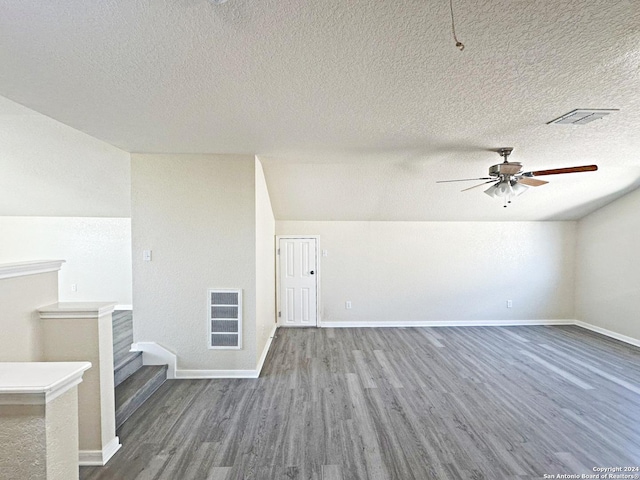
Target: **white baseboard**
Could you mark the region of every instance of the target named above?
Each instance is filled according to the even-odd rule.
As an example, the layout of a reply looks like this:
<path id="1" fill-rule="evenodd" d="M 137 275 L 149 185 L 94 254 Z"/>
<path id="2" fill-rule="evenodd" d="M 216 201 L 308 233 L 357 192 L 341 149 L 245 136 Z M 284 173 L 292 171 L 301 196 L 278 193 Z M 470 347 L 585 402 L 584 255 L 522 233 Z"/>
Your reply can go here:
<path id="1" fill-rule="evenodd" d="M 236 378 L 258 378 L 259 374 L 258 370 L 177 370 L 175 379 L 213 379 Z"/>
<path id="2" fill-rule="evenodd" d="M 584 322 L 585 321 L 576 320 L 575 325 L 615 339 L 635 346 L 640 348 L 640 340 L 600 327 Z"/>
<path id="3" fill-rule="evenodd" d="M 104 466 L 111 458 L 122 446 L 119 441 L 119 439 L 116 435 L 102 450 L 79 450 L 79 466 Z"/>
<path id="4" fill-rule="evenodd" d="M 132 305 L 122 304 L 117 304 L 114 308 L 114 310 L 120 311 L 129 310 L 129 311 L 133 310 L 133 309 Z"/>
<path id="5" fill-rule="evenodd" d="M 275 337 L 278 325 L 274 324 L 264 348 L 262 353 L 258 361 L 256 368 L 257 374 L 258 378 L 262 369 L 274 337 Z"/>
<path id="6" fill-rule="evenodd" d="M 545 325 L 570 325 L 575 324 L 575 320 L 571 319 L 538 319 L 534 320 L 491 320 L 469 321 L 465 320 L 457 321 L 406 321 L 392 322 L 394 321 L 358 322 L 324 321 L 321 328 L 358 328 L 362 327 L 369 328 L 393 328 L 416 327 L 453 327 L 508 326 Z"/>
<path id="7" fill-rule="evenodd" d="M 233 378 L 258 378 L 271 345 L 277 327 L 274 325 L 269 335 L 269 338 L 258 361 L 255 369 L 251 370 L 212 370 L 190 369 L 179 369 L 177 366 L 177 355 L 155 342 L 139 342 L 132 344 L 131 351 L 139 351 L 143 352 L 143 365 L 168 365 L 167 379 L 210 379 Z"/>
<path id="8" fill-rule="evenodd" d="M 396 328 L 419 327 L 481 327 L 543 325 L 576 325 L 636 346 L 640 347 L 640 340 L 613 332 L 578 320 L 570 319 L 538 319 L 534 320 L 510 320 L 454 321 L 413 321 L 391 322 L 323 322 L 321 328 Z M 143 351 L 143 365 L 168 365 L 168 379 L 211 379 L 234 378 L 258 378 L 263 366 L 277 329 L 275 324 L 254 370 L 220 370 L 178 369 L 177 364 L 177 355 L 155 342 L 140 342 L 132 344 L 132 351 Z"/>
<path id="9" fill-rule="evenodd" d="M 176 354 L 155 342 L 139 342 L 132 344 L 130 351 L 134 352 L 139 351 L 143 353 L 143 365 L 168 365 L 167 376 L 168 379 L 173 379 L 177 378 L 177 358 Z"/>

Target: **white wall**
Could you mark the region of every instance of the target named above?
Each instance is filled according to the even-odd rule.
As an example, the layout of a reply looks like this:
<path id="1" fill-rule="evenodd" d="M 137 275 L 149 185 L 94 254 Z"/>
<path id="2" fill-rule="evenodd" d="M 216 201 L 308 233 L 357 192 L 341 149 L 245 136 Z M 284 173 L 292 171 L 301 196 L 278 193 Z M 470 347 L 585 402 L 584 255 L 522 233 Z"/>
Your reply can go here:
<path id="1" fill-rule="evenodd" d="M 275 313 L 275 222 L 261 162 L 256 158 L 255 163 L 255 186 L 256 192 L 255 196 L 256 214 L 256 319 L 257 355 L 260 358 L 276 320 Z"/>
<path id="2" fill-rule="evenodd" d="M 277 221 L 276 234 L 320 234 L 320 248 L 329 252 L 327 257 L 320 257 L 322 322 L 354 322 L 358 323 L 443 321 L 540 320 L 574 319 L 574 268 L 575 222 L 305 222 Z M 352 310 L 345 309 L 345 301 L 352 301 Z M 506 300 L 512 300 L 513 308 L 506 308 Z"/>
<path id="3" fill-rule="evenodd" d="M 133 154 L 132 159 L 132 198 L 133 294 L 135 313 L 134 338 L 135 342 L 156 342 L 177 354 L 179 369 L 209 370 L 254 369 L 256 365 L 256 238 L 255 157 L 239 155 L 169 155 Z M 243 350 L 212 350 L 207 348 L 207 291 L 211 288 L 243 288 Z M 144 262 L 141 252 L 146 249 L 152 250 L 152 262 Z"/>
<path id="4" fill-rule="evenodd" d="M 130 173 L 128 153 L 0 96 L 0 188 L 0 216 L 33 216 L 82 217 L 96 216 L 105 217 L 130 217 Z"/>
<path id="5" fill-rule="evenodd" d="M 130 186 L 130 154 L 0 96 L 0 98 L 0 262 L 17 262 L 25 260 L 63 259 L 67 261 L 59 274 L 61 301 L 116 301 L 122 305 L 131 305 Z M 70 292 L 72 283 L 79 285 L 77 293 Z"/>
<path id="6" fill-rule="evenodd" d="M 577 227 L 578 238 L 576 278 L 576 309 L 579 320 L 635 339 L 640 341 L 640 255 L 638 251 L 640 244 L 640 189 L 631 193 L 596 211 L 580 220 Z"/>
<path id="7" fill-rule="evenodd" d="M 62 217 L 21 217 L 0 217 L 0 230 L 3 234 L 0 238 L 0 263 L 6 263 L 39 259 L 66 259 L 59 273 L 59 300 L 64 302 L 69 301 L 114 301 L 123 307 L 132 305 L 131 248 L 130 218 Z M 76 284 L 77 290 L 73 293 L 71 285 Z"/>

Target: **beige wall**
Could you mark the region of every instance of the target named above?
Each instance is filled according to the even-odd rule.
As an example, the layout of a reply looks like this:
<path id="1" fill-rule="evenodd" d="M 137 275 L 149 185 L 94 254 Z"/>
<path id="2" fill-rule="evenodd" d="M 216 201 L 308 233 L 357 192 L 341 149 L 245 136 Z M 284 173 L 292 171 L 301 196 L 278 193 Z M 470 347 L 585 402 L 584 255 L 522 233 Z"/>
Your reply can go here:
<path id="1" fill-rule="evenodd" d="M 40 274 L 0 279 L 0 341 L 0 361 L 42 361 L 43 347 L 40 319 L 36 309 L 57 302 L 58 298 L 58 272 L 49 272 Z"/>
<path id="2" fill-rule="evenodd" d="M 275 323 L 275 221 L 261 163 L 256 157 L 255 165 L 256 211 L 256 315 L 257 358 L 260 358 Z"/>
<path id="3" fill-rule="evenodd" d="M 576 311 L 579 319 L 593 325 L 640 340 L 640 324 L 638 320 L 640 312 L 640 257 L 638 250 L 640 243 L 640 189 L 635 191 L 585 217 L 578 222 L 578 237 L 576 283 Z"/>
<path id="4" fill-rule="evenodd" d="M 131 222 L 129 218 L 67 217 L 13 217 L 0 217 L 0 230 L 2 234 L 0 241 L 0 263 L 7 263 L 38 259 L 66 259 L 59 273 L 59 302 L 114 301 L 121 305 L 132 305 L 131 250 Z M 76 285 L 76 292 L 72 291 L 72 285 Z"/>
<path id="5" fill-rule="evenodd" d="M 73 387 L 58 397 L 45 404 L 35 405 L 0 405 L 0 479 L 5 480 L 71 480 L 78 478 L 78 398 L 77 387 Z"/>
<path id="6" fill-rule="evenodd" d="M 0 478 L 4 480 L 16 480 L 31 479 L 35 480 L 46 479 L 47 460 L 46 443 L 46 422 L 45 411 L 46 405 L 0 405 Z"/>
<path id="7" fill-rule="evenodd" d="M 320 249 L 328 251 L 328 257 L 320 256 L 321 294 L 321 314 L 323 322 L 353 322 L 362 323 L 385 322 L 525 320 L 573 319 L 575 222 L 299 222 L 277 221 L 276 234 L 307 234 L 320 235 Z M 352 310 L 345 309 L 345 301 L 352 301 Z M 506 308 L 506 300 L 512 300 L 514 308 Z"/>
<path id="8" fill-rule="evenodd" d="M 239 155 L 168 155 L 134 154 L 132 158 L 132 230 L 133 252 L 133 296 L 135 315 L 134 340 L 155 342 L 177 354 L 179 369 L 217 370 L 222 369 L 254 369 L 256 364 L 256 244 L 255 157 Z M 243 350 L 212 350 L 207 348 L 207 291 L 211 288 L 243 288 Z M 152 250 L 152 262 L 144 262 L 141 252 L 146 249 Z"/>
<path id="9" fill-rule="evenodd" d="M 73 480 L 79 478 L 78 451 L 79 446 L 78 437 L 79 418 L 78 413 L 78 388 L 74 387 L 46 404 L 46 452 L 47 456 L 46 475 L 46 480 Z"/>
<path id="10" fill-rule="evenodd" d="M 116 437 L 113 362 L 112 315 L 108 314 L 97 318 L 61 318 L 41 320 L 44 339 L 44 360 L 62 362 L 85 361 L 91 362 L 92 367 L 84 373 L 82 382 L 78 387 L 80 400 L 78 409 L 80 449 L 84 451 L 100 451 Z"/>

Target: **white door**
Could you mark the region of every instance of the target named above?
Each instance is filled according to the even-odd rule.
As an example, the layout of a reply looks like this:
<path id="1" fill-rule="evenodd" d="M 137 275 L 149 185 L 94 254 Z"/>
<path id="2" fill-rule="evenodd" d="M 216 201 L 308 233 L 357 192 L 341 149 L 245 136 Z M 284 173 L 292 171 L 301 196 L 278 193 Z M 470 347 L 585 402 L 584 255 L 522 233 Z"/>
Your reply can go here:
<path id="1" fill-rule="evenodd" d="M 315 238 L 280 238 L 279 243 L 279 259 L 280 285 L 279 292 L 280 298 L 279 321 L 280 326 L 317 326 L 317 243 Z"/>

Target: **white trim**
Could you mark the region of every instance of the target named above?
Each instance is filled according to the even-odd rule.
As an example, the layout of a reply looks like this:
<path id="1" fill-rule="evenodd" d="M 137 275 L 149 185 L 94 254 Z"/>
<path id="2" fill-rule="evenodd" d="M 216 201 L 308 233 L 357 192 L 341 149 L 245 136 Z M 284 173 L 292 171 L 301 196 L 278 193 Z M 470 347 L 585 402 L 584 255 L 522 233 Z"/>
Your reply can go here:
<path id="1" fill-rule="evenodd" d="M 61 302 L 43 307 L 38 310 L 41 319 L 57 319 L 80 318 L 98 318 L 113 312 L 116 302 Z"/>
<path id="2" fill-rule="evenodd" d="M 117 304 L 119 305 L 115 305 L 114 310 L 123 311 L 131 311 L 133 310 L 133 306 L 132 305 L 122 304 Z"/>
<path id="3" fill-rule="evenodd" d="M 133 352 L 143 352 L 143 365 L 168 365 L 167 376 L 168 379 L 176 379 L 177 359 L 176 354 L 172 352 L 165 347 L 160 345 L 155 342 L 138 342 L 132 344 L 130 351 Z"/>
<path id="4" fill-rule="evenodd" d="M 59 271 L 65 260 L 41 260 L 37 261 L 19 262 L 14 263 L 0 264 L 0 279 L 10 278 Z"/>
<path id="5" fill-rule="evenodd" d="M 104 466 L 122 446 L 119 441 L 119 439 L 116 435 L 102 450 L 79 450 L 79 466 Z"/>
<path id="6" fill-rule="evenodd" d="M 635 346 L 640 348 L 640 340 L 597 326 L 584 322 L 585 321 L 575 320 L 575 325 L 595 332 L 609 337 Z"/>
<path id="7" fill-rule="evenodd" d="M 259 374 L 258 370 L 177 370 L 175 379 L 213 379 L 236 378 L 258 378 Z"/>
<path id="8" fill-rule="evenodd" d="M 48 403 L 82 382 L 83 373 L 91 367 L 91 362 L 2 362 L 0 366 L 0 405 L 40 405 Z"/>
<path id="9" fill-rule="evenodd" d="M 420 327 L 450 327 L 475 326 L 479 327 L 492 326 L 515 326 L 538 325 L 573 325 L 577 321 L 570 319 L 541 319 L 537 320 L 482 320 L 476 321 L 462 320 L 440 321 L 400 321 L 396 322 L 390 321 L 368 322 L 345 322 L 337 321 L 329 322 L 325 321 L 322 325 L 323 328 L 391 328 Z"/>
<path id="10" fill-rule="evenodd" d="M 257 376 L 259 377 L 265 361 L 269 350 L 277 331 L 277 326 L 278 325 L 274 324 L 264 348 L 256 366 L 256 370 L 258 374 Z"/>
<path id="11" fill-rule="evenodd" d="M 578 320 L 570 319 L 539 319 L 535 320 L 511 320 L 455 321 L 415 321 L 393 322 L 324 322 L 322 328 L 383 328 L 430 327 L 486 327 L 509 326 L 541 326 L 575 325 L 616 339 L 632 345 L 640 347 L 640 341 Z M 278 327 L 274 325 L 255 370 L 183 370 L 177 369 L 177 356 L 165 348 L 154 342 L 140 342 L 132 344 L 132 351 L 142 351 L 144 365 L 169 365 L 167 375 L 169 379 L 210 379 L 233 378 L 258 378 L 260 374 Z"/>
<path id="12" fill-rule="evenodd" d="M 280 311 L 281 313 L 280 298 L 280 255 L 277 254 L 280 247 L 280 239 L 314 239 L 316 242 L 316 325 L 308 325 L 308 327 L 319 327 L 323 326 L 321 318 L 321 280 L 321 273 L 320 254 L 321 250 L 320 239 L 320 235 L 276 235 L 276 256 L 276 321 L 278 327 L 285 326 L 281 321 L 281 317 L 277 316 Z"/>
<path id="13" fill-rule="evenodd" d="M 140 342 L 132 344 L 131 351 L 139 351 L 143 352 L 143 365 L 168 365 L 167 376 L 168 379 L 209 379 L 232 378 L 258 378 L 263 366 L 277 329 L 275 324 L 269 334 L 269 338 L 258 361 L 255 369 L 251 370 L 211 370 L 189 369 L 177 369 L 177 356 L 166 348 L 154 342 Z"/>

